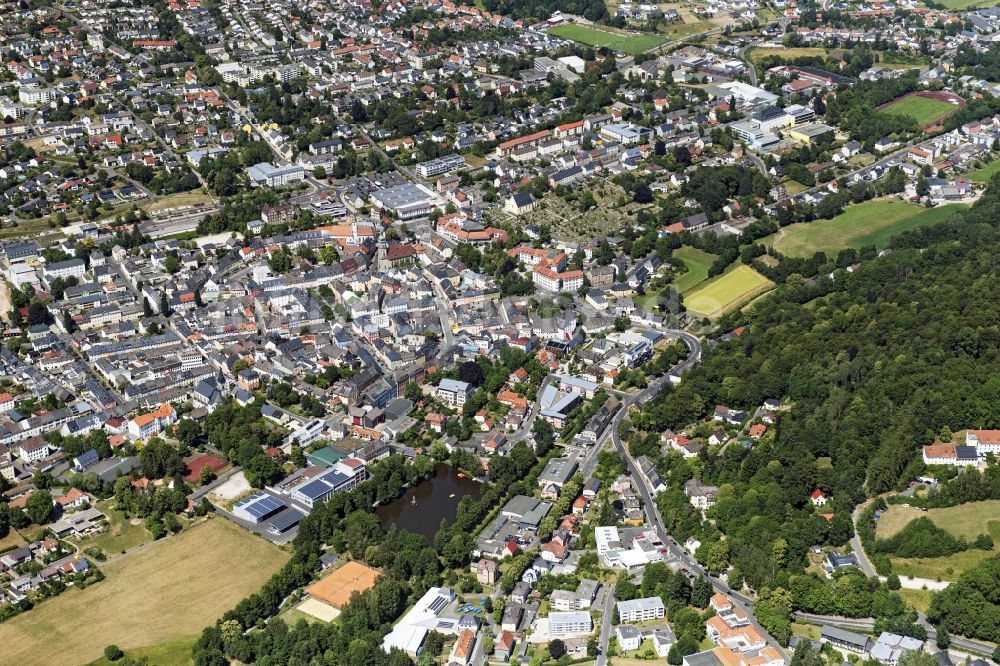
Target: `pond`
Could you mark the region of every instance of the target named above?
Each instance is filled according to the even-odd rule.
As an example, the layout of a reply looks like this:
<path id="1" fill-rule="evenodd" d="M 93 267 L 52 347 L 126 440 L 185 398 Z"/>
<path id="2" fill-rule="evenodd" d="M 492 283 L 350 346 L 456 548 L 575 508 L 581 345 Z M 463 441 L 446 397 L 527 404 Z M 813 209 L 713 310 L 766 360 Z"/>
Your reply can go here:
<path id="1" fill-rule="evenodd" d="M 391 525 L 425 536 L 429 544 L 439 528 L 442 518 L 452 522 L 456 515 L 458 503 L 466 495 L 478 499 L 481 494 L 480 483 L 466 476 L 460 476 L 458 471 L 440 462 L 434 467 L 435 475 L 410 489 L 401 497 L 376 509 L 376 513 L 382 525 L 387 528 Z"/>

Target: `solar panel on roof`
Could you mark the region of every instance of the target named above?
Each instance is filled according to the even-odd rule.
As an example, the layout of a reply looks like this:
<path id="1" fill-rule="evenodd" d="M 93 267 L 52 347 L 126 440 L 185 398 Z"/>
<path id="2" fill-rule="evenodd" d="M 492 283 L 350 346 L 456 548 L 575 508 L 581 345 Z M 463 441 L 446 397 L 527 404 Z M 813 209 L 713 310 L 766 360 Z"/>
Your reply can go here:
<path id="1" fill-rule="evenodd" d="M 303 486 L 295 491 L 311 499 L 315 499 L 330 490 L 330 486 L 321 479 L 317 479 Z"/>
<path id="2" fill-rule="evenodd" d="M 269 521 L 271 529 L 278 532 L 284 532 L 296 525 L 302 520 L 305 515 L 293 508 L 289 508 L 277 514 L 277 515 Z"/>
<path id="3" fill-rule="evenodd" d="M 429 610 L 436 613 L 442 609 L 447 604 L 447 600 L 444 596 L 440 596 L 432 602 L 429 606 Z"/>
<path id="4" fill-rule="evenodd" d="M 284 507 L 284 503 L 272 496 L 265 493 L 258 493 L 236 504 L 234 508 L 242 510 L 258 519 L 273 513 Z"/>

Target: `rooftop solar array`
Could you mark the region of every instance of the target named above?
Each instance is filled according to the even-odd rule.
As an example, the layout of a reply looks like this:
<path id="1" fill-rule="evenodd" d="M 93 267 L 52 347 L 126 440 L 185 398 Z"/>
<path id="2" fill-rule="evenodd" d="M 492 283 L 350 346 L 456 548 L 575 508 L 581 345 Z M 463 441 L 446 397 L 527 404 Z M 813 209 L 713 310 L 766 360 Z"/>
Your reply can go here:
<path id="1" fill-rule="evenodd" d="M 268 523 L 272 531 L 283 533 L 300 522 L 305 515 L 294 508 L 288 508 L 275 516 Z"/>
<path id="2" fill-rule="evenodd" d="M 299 488 L 295 491 L 310 499 L 315 500 L 331 490 L 336 488 L 348 480 L 348 477 L 341 473 L 331 469 L 310 482 Z"/>
<path id="3" fill-rule="evenodd" d="M 274 497 L 265 493 L 258 493 L 250 497 L 235 504 L 233 508 L 247 513 L 257 519 L 258 521 L 267 516 L 272 514 L 285 506 L 281 501 Z"/>
<path id="4" fill-rule="evenodd" d="M 437 613 L 448 604 L 448 599 L 443 596 L 438 596 L 429 606 L 429 610 L 435 613 Z"/>

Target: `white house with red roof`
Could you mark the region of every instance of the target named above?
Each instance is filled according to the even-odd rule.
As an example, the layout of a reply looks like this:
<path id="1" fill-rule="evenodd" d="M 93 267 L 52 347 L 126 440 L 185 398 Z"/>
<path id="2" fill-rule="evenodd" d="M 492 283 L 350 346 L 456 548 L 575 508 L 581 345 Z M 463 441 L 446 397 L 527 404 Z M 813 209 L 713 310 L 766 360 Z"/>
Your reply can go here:
<path id="1" fill-rule="evenodd" d="M 814 506 L 823 506 L 827 504 L 827 497 L 821 489 L 816 489 L 811 496 L 811 500 Z"/>

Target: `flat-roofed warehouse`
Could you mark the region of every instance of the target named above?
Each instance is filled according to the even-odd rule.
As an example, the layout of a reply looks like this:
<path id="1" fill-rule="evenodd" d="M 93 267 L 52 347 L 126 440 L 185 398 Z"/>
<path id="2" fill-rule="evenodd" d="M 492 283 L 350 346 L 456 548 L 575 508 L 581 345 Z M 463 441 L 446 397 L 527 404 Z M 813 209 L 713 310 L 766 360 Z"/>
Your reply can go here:
<path id="1" fill-rule="evenodd" d="M 394 212 L 402 220 L 412 219 L 427 215 L 442 204 L 436 195 L 427 188 L 410 183 L 402 184 L 377 190 L 371 194 L 372 202 L 376 207 Z"/>

